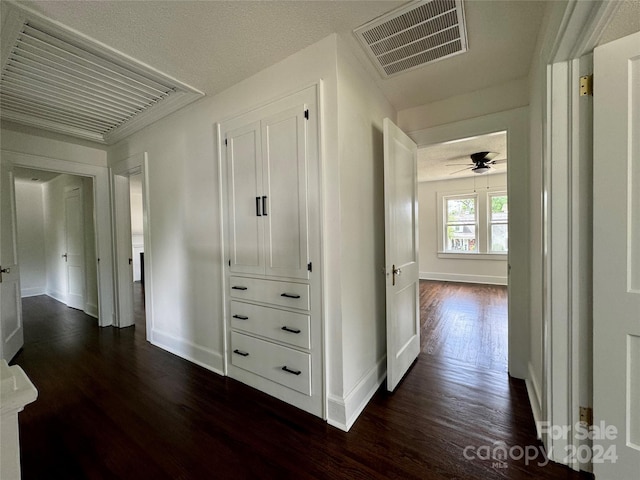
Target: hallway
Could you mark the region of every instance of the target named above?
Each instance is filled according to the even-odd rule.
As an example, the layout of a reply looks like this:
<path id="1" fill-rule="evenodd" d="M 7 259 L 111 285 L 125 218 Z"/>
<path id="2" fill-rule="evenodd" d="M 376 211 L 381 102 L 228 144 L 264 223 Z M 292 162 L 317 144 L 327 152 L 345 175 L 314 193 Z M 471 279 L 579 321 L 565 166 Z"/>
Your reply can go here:
<path id="1" fill-rule="evenodd" d="M 422 353 L 394 395 L 380 389 L 349 433 L 344 433 L 316 418 L 237 382 L 215 374 L 149 344 L 145 340 L 143 316 L 138 315 L 134 329 L 98 328 L 94 319 L 44 296 L 24 298 L 25 349 L 15 358 L 39 390 L 39 399 L 20 414 L 23 479 L 133 478 L 138 479 L 314 478 L 383 479 L 569 479 L 588 478 L 558 465 L 538 466 L 545 461 L 540 455 L 530 461 L 507 459 L 504 463 L 465 457 L 465 453 L 502 441 L 507 446 L 539 448 L 523 382 L 498 371 L 479 368 L 458 360 Z"/>

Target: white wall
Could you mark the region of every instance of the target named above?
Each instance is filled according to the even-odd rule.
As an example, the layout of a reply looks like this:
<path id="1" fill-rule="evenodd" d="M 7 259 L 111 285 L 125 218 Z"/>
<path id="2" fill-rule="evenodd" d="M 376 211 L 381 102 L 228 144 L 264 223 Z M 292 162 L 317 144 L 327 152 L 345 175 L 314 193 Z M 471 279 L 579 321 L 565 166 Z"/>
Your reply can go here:
<path id="1" fill-rule="evenodd" d="M 486 175 L 479 178 L 464 178 L 425 182 L 419 183 L 420 267 L 420 278 L 425 279 L 479 283 L 485 283 L 507 285 L 507 259 L 503 257 L 489 260 L 480 260 L 469 258 L 439 258 L 438 253 L 438 206 L 437 197 L 438 193 L 452 194 L 473 192 L 475 190 L 501 188 L 507 190 L 507 174 Z"/>
<path id="2" fill-rule="evenodd" d="M 386 116 L 396 122 L 396 111 L 382 94 L 341 38 L 338 44 L 338 114 L 340 170 L 340 203 L 341 253 L 340 276 L 342 295 L 342 380 L 332 379 L 329 410 L 344 403 L 344 425 L 349 427 L 383 379 L 386 368 L 385 277 L 382 271 L 385 263 L 384 252 L 384 171 L 382 121 Z M 337 361 L 338 353 L 330 343 L 334 353 L 329 357 L 332 363 Z M 341 413 L 332 418 L 337 423 L 342 422 Z"/>
<path id="3" fill-rule="evenodd" d="M 509 82 L 473 92 L 452 97 L 428 104 L 398 111 L 398 124 L 406 133 L 431 127 L 450 123 L 465 119 L 473 118 L 504 111 L 528 105 L 529 101 L 529 84 L 528 77 L 524 77 Z"/>
<path id="4" fill-rule="evenodd" d="M 327 177 L 338 176 L 336 93 L 336 37 L 331 36 L 245 80 L 214 97 L 207 97 L 161 120 L 113 146 L 109 149 L 109 161 L 111 165 L 142 152 L 148 153 L 148 174 L 149 220 L 151 243 L 149 249 L 153 273 L 151 297 L 153 316 L 149 335 L 153 343 L 217 372 L 224 371 L 223 297 L 220 219 L 220 200 L 216 124 L 322 80 L 323 93 L 322 115 L 325 120 L 323 153 L 327 160 Z M 324 252 L 324 263 L 340 265 L 334 256 L 339 253 L 339 245 Z M 339 293 L 332 286 L 327 293 L 329 298 Z M 339 184 L 329 180 L 330 189 Z M 340 315 L 328 317 L 339 321 Z M 334 312 L 327 307 L 327 316 Z"/>
<path id="5" fill-rule="evenodd" d="M 46 294 L 46 274 L 43 200 L 43 184 L 26 181 L 15 181 L 15 188 L 17 220 L 18 255 L 20 267 L 21 293 L 23 297 Z"/>
<path id="6" fill-rule="evenodd" d="M 95 247 L 95 237 L 93 221 L 93 196 L 91 179 L 64 174 L 44 184 L 44 212 L 45 250 L 47 281 L 47 295 L 48 295 L 66 304 L 67 284 L 65 260 L 62 256 L 66 250 L 65 223 L 65 188 L 70 187 L 81 187 L 83 194 L 83 219 L 85 236 L 85 312 L 93 316 L 97 316 L 97 275 Z"/>

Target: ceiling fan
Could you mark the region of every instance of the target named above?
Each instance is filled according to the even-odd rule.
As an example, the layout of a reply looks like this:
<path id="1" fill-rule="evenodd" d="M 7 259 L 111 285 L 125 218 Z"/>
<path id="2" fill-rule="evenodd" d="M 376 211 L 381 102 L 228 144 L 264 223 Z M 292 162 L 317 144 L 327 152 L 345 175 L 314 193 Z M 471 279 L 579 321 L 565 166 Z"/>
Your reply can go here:
<path id="1" fill-rule="evenodd" d="M 446 166 L 454 166 L 467 165 L 466 168 L 451 173 L 450 175 L 456 174 L 466 170 L 470 170 L 474 173 L 478 174 L 482 174 L 486 173 L 490 170 L 491 166 L 502 163 L 506 163 L 506 159 L 492 160 L 500 153 L 484 151 L 482 152 L 477 152 L 470 155 L 472 163 L 470 164 L 449 164 Z"/>

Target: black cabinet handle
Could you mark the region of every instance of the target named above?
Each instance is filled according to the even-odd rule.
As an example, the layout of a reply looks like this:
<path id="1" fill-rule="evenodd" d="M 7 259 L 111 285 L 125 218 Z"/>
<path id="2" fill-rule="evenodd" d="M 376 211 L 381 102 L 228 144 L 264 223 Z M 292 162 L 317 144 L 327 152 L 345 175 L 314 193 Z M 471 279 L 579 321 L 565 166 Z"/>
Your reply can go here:
<path id="1" fill-rule="evenodd" d="M 298 334 L 301 333 L 301 330 L 297 329 L 295 329 L 285 326 L 284 325 L 281 329 L 281 330 L 286 331 L 292 333 Z"/>
<path id="2" fill-rule="evenodd" d="M 247 290 L 247 287 L 241 286 L 233 286 L 230 288 L 234 289 L 239 290 Z"/>
<path id="3" fill-rule="evenodd" d="M 262 214 L 265 216 L 267 216 L 267 208 L 266 204 L 267 196 L 262 196 Z"/>
<path id="4" fill-rule="evenodd" d="M 249 353 L 236 349 L 232 352 L 239 355 L 245 357 L 249 356 Z"/>
<path id="5" fill-rule="evenodd" d="M 260 211 L 260 197 L 256 197 L 256 215 L 258 216 L 262 216 L 261 212 Z"/>
<path id="6" fill-rule="evenodd" d="M 299 299 L 300 297 L 300 295 L 294 294 L 284 293 L 280 295 L 283 297 L 295 299 Z"/>
<path id="7" fill-rule="evenodd" d="M 283 365 L 282 370 L 288 373 L 290 373 L 296 375 L 300 375 L 301 373 L 301 371 L 300 370 L 296 370 L 290 369 L 286 366 L 284 366 Z"/>
<path id="8" fill-rule="evenodd" d="M 248 320 L 249 317 L 241 315 L 233 315 L 233 319 L 234 318 L 242 320 Z"/>

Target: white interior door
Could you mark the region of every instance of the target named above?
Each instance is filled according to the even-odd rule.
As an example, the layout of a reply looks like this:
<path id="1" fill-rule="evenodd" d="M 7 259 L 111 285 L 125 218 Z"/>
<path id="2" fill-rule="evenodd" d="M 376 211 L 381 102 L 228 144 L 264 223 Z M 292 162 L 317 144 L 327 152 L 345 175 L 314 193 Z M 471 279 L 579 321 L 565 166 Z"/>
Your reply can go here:
<path id="1" fill-rule="evenodd" d="M 129 176 L 114 175 L 114 194 L 116 229 L 116 255 L 118 306 L 118 319 L 117 326 L 121 328 L 132 326 L 135 322 L 133 307 L 133 272 L 130 195 Z"/>
<path id="2" fill-rule="evenodd" d="M 21 304 L 20 282 L 17 251 L 16 228 L 16 208 L 12 165 L 2 160 L 0 175 L 0 309 L 0 358 L 10 361 L 23 345 L 23 332 Z"/>
<path id="3" fill-rule="evenodd" d="M 84 229 L 82 199 L 82 189 L 78 187 L 65 192 L 65 234 L 66 250 L 63 255 L 65 259 L 65 271 L 67 290 L 66 300 L 68 306 L 74 308 L 82 310 L 85 308 L 85 281 L 84 248 Z"/>
<path id="4" fill-rule="evenodd" d="M 409 137 L 386 117 L 383 124 L 384 136 L 385 241 L 386 274 L 387 368 L 387 390 L 393 391 L 420 352 L 419 279 L 418 248 L 418 203 L 417 180 L 417 146 Z"/>
<path id="5" fill-rule="evenodd" d="M 640 32 L 594 49 L 594 229 L 593 301 L 594 331 L 594 425 L 603 423 L 612 428 L 594 439 L 593 457 L 596 479 L 636 479 L 640 470 Z"/>

